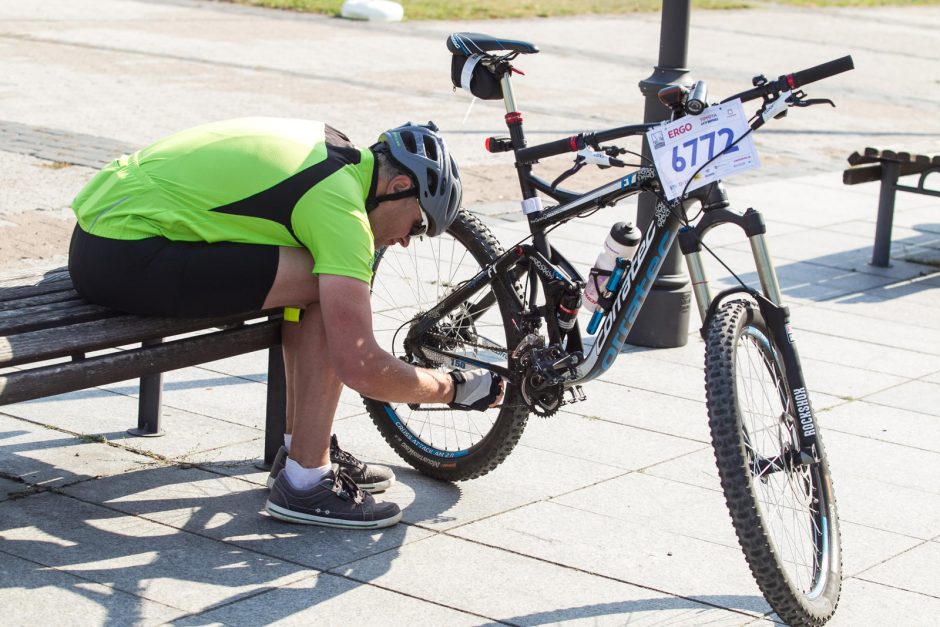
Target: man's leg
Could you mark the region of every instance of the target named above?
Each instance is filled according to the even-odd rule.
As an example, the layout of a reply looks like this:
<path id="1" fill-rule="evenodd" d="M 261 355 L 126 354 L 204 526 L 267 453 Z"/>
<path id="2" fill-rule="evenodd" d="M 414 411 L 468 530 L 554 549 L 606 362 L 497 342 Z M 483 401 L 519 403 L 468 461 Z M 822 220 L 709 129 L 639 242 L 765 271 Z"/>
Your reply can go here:
<path id="1" fill-rule="evenodd" d="M 306 468 L 315 468 L 329 463 L 329 449 L 332 424 L 342 388 L 342 384 L 336 375 L 329 352 L 320 308 L 317 303 L 311 303 L 305 310 L 302 321 L 298 323 L 284 323 L 283 345 L 287 372 L 288 408 L 288 431 L 291 435 L 290 457 Z"/>
<path id="2" fill-rule="evenodd" d="M 319 306 L 318 277 L 312 273 L 314 259 L 304 249 L 281 247 L 279 253 L 278 271 L 263 308 L 284 307 L 299 307 L 305 310 L 301 322 L 285 322 L 282 327 L 282 341 L 285 364 L 287 396 L 287 416 L 286 433 L 291 435 L 290 457 L 306 468 L 315 468 L 329 463 L 329 445 L 332 423 L 342 386 L 333 369 Z"/>

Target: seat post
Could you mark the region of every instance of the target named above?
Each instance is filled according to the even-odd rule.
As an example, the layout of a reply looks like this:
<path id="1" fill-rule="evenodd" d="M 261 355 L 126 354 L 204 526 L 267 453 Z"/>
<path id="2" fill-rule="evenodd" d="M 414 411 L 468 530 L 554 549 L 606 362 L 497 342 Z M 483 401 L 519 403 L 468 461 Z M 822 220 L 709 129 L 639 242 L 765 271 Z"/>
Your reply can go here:
<path id="1" fill-rule="evenodd" d="M 507 71 L 500 79 L 503 97 L 507 113 L 512 113 L 517 111 L 516 105 L 511 84 L 511 71 Z"/>

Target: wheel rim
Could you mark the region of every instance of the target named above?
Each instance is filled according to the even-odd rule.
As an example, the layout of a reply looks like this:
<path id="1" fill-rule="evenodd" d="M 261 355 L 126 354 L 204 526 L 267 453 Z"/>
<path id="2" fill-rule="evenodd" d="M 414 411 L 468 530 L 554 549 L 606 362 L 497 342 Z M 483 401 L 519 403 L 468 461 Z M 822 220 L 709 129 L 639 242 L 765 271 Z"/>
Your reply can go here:
<path id="1" fill-rule="evenodd" d="M 768 538 L 778 559 L 793 587 L 811 599 L 820 595 L 825 587 L 831 556 L 826 489 L 821 479 L 818 464 L 802 465 L 795 463 L 798 444 L 796 428 L 779 361 L 766 335 L 757 328 L 746 326 L 735 349 L 735 380 L 736 394 L 742 420 L 743 443 L 750 474 L 750 485 Z"/>
<path id="2" fill-rule="evenodd" d="M 447 232 L 439 237 L 414 240 L 408 248 L 388 247 L 377 255 L 372 297 L 374 330 L 381 346 L 396 356 L 413 364 L 448 371 L 456 367 L 469 368 L 471 364 L 431 364 L 407 355 L 404 340 L 415 316 L 430 309 L 455 288 L 478 273 L 481 267 L 467 248 Z M 498 407 L 484 412 L 452 410 L 445 405 L 423 405 L 415 407 L 404 404 L 387 403 L 385 413 L 401 434 L 415 446 L 430 455 L 441 458 L 457 458 L 471 453 L 490 433 L 499 414 Z M 472 316 L 467 313 L 492 291 L 485 289 L 479 292 L 458 311 L 443 317 L 431 340 L 451 353 L 503 366 L 507 365 L 507 340 L 498 306 L 494 304 L 481 314 Z"/>

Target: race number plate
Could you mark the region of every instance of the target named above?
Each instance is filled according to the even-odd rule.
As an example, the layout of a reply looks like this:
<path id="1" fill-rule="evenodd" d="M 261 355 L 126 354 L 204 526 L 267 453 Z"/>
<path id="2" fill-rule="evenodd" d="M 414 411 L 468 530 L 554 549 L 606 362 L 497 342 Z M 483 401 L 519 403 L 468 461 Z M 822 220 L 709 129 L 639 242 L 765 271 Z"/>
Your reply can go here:
<path id="1" fill-rule="evenodd" d="M 667 198 L 671 200 L 681 195 L 683 190 L 690 191 L 737 173 L 759 167 L 758 157 L 751 135 L 747 136 L 736 144 L 733 143 L 748 131 L 749 126 L 740 99 L 707 108 L 698 116 L 689 115 L 672 122 L 662 124 L 648 131 L 647 136 L 655 164 Z M 710 162 L 717 155 L 721 155 Z"/>

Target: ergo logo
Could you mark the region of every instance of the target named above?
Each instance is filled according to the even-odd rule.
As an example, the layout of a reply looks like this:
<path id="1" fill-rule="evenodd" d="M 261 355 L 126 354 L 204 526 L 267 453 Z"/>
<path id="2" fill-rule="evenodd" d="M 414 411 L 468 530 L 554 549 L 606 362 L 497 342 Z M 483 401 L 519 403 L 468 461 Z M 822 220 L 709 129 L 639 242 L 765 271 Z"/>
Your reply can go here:
<path id="1" fill-rule="evenodd" d="M 668 132 L 668 138 L 674 138 L 683 134 L 693 129 L 691 122 L 690 122 L 670 130 Z"/>

